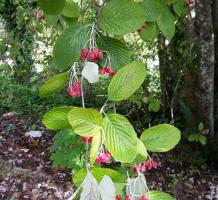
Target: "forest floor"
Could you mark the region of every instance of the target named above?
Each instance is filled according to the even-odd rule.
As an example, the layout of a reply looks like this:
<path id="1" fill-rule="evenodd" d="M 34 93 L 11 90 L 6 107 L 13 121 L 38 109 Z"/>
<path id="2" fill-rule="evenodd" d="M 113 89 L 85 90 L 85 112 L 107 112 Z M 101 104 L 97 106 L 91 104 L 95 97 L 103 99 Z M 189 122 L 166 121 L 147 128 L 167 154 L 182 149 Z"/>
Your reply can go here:
<path id="1" fill-rule="evenodd" d="M 42 126 L 37 126 L 37 130 L 42 131 L 42 135 L 38 140 L 34 140 L 24 135 L 28 130 L 24 129 L 25 120 L 19 119 L 15 117 L 8 119 L 0 116 L 0 200 L 62 200 L 66 199 L 73 190 L 73 185 L 71 181 L 71 175 L 70 170 L 51 169 L 51 163 L 49 159 L 49 147 L 53 140 L 54 133 L 47 130 Z M 160 163 L 161 163 L 157 170 L 153 170 L 146 174 L 146 175 L 150 189 L 161 189 L 174 195 L 179 200 L 218 200 L 218 172 L 207 170 L 199 171 L 191 175 L 183 174 L 181 169 L 178 169 L 177 166 L 169 165 L 166 161 L 162 161 L 162 156 L 157 155 Z"/>

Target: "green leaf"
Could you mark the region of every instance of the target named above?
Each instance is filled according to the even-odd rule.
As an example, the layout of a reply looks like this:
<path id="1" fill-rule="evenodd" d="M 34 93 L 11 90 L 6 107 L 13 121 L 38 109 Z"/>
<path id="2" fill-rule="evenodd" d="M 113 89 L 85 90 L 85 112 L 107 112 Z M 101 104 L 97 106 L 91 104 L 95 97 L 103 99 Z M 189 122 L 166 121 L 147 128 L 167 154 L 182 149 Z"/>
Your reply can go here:
<path id="1" fill-rule="evenodd" d="M 143 132 L 140 138 L 144 144 L 147 150 L 154 152 L 166 152 L 172 149 L 179 143 L 181 136 L 180 131 L 175 127 L 171 125 L 167 124 L 162 124 L 155 126 L 148 129 Z"/>
<path id="2" fill-rule="evenodd" d="M 117 114 L 109 114 L 104 118 L 104 122 L 105 142 L 106 147 L 108 150 L 117 161 L 128 163 L 132 162 L 135 158 L 137 153 L 137 150 L 135 146 L 137 145 L 137 137 L 134 129 L 130 123 L 126 118 L 121 115 Z"/>
<path id="3" fill-rule="evenodd" d="M 145 16 L 143 8 L 138 4 L 130 0 L 112 0 L 103 8 L 100 16 L 99 23 L 101 29 L 107 33 L 113 34 L 116 35 L 124 35 L 131 32 L 135 31 L 142 26 L 145 20 Z"/>
<path id="4" fill-rule="evenodd" d="M 51 15 L 55 15 L 60 13 L 63 9 L 65 4 L 65 0 L 38 0 L 38 4 L 44 12 L 46 14 Z"/>
<path id="5" fill-rule="evenodd" d="M 142 4 L 143 7 L 145 12 L 145 16 L 146 16 L 145 18 L 147 22 L 152 22 L 157 21 L 157 20 L 161 15 L 164 11 L 165 13 L 165 8 L 163 4 L 160 0 L 144 0 Z"/>
<path id="6" fill-rule="evenodd" d="M 42 121 L 44 125 L 48 128 L 52 130 L 57 130 L 71 128 L 71 127 L 68 120 L 68 114 L 69 112 L 73 107 L 68 106 L 70 107 L 65 106 L 67 107 L 61 107 L 55 108 L 49 111 L 43 116 L 43 120 Z"/>
<path id="7" fill-rule="evenodd" d="M 136 62 L 132 62 L 119 70 L 115 76 L 114 76 L 109 85 L 108 91 L 109 99 L 115 101 L 120 101 L 126 99 L 132 95 L 136 90 L 140 88 L 141 85 L 144 81 L 146 76 L 146 72 L 145 65 L 142 63 Z"/>
<path id="8" fill-rule="evenodd" d="M 126 46 L 120 41 L 119 40 L 108 37 L 101 37 L 101 39 L 99 41 L 99 45 L 100 49 L 101 49 L 108 52 L 110 56 L 111 66 L 115 71 L 119 71 L 117 70 L 122 67 L 131 62 L 131 54 Z"/>
<path id="9" fill-rule="evenodd" d="M 173 3 L 173 8 L 175 12 L 178 16 L 181 16 L 185 14 L 187 10 L 187 7 L 184 0 L 178 0 Z"/>
<path id="10" fill-rule="evenodd" d="M 71 125 L 75 132 L 79 135 L 88 137 L 93 136 L 101 132 L 103 123 L 103 119 L 100 113 L 96 110 L 88 108 L 75 108 L 71 110 L 68 115 L 68 119 Z"/>
<path id="11" fill-rule="evenodd" d="M 55 63 L 57 68 L 62 69 L 66 69 L 68 68 L 75 62 L 80 58 L 81 51 L 88 39 L 87 29 L 81 26 L 73 25 L 65 29 L 65 30 L 61 35 L 56 42 L 54 46 L 53 52 L 54 62 Z"/>
<path id="12" fill-rule="evenodd" d="M 143 41 L 151 41 L 157 38 L 157 27 L 156 23 L 152 22 L 148 22 L 146 27 L 143 32 L 141 32 L 139 33 L 140 37 Z"/>
<path id="13" fill-rule="evenodd" d="M 199 138 L 199 140 L 202 145 L 206 145 L 207 141 L 207 140 L 206 136 L 202 135 L 200 135 Z"/>
<path id="14" fill-rule="evenodd" d="M 120 173 L 114 170 L 106 168 L 96 168 L 96 167 L 91 169 L 91 172 L 98 182 L 100 182 L 102 180 L 103 176 L 107 175 L 108 176 L 112 179 L 114 183 L 124 183 L 126 181 L 126 177 Z M 83 169 L 77 172 L 73 175 L 73 181 L 77 188 L 78 188 L 83 181 L 86 176 L 87 172 L 87 170 L 85 169 Z"/>
<path id="15" fill-rule="evenodd" d="M 177 200 L 170 195 L 170 194 L 158 191 L 150 191 L 150 192 L 146 194 L 146 195 L 150 197 L 149 200 Z"/>
<path id="16" fill-rule="evenodd" d="M 148 105 L 149 112 L 158 112 L 160 109 L 160 104 L 159 100 L 154 98 L 155 97 L 149 96 L 148 100 L 149 102 L 149 107 Z"/>
<path id="17" fill-rule="evenodd" d="M 203 131 L 204 129 L 204 124 L 201 122 L 198 127 L 199 132 L 200 131 Z"/>
<path id="18" fill-rule="evenodd" d="M 66 17 L 73 18 L 78 17 L 80 14 L 79 6 L 72 0 L 66 0 L 66 2 L 63 10 L 61 14 Z"/>
<path id="19" fill-rule="evenodd" d="M 173 35 L 174 37 L 175 31 L 175 19 L 173 14 L 169 11 L 167 12 L 163 12 L 160 17 L 159 19 L 158 17 L 157 23 L 162 33 L 168 40 L 172 39 Z"/>
<path id="20" fill-rule="evenodd" d="M 39 89 L 39 93 L 40 97 L 48 97 L 52 95 L 66 86 L 68 82 L 69 78 L 69 73 L 67 72 L 63 73 L 62 73 L 55 76 L 47 80 Z"/>
<path id="21" fill-rule="evenodd" d="M 60 15 L 45 15 L 45 20 L 48 25 L 52 26 L 56 26 L 60 17 Z"/>
<path id="22" fill-rule="evenodd" d="M 91 143 L 90 156 L 90 164 L 94 164 L 95 161 L 98 155 L 100 147 L 101 147 L 102 143 L 102 133 L 98 133 L 100 134 L 96 134 L 93 138 L 92 145 Z"/>
<path id="23" fill-rule="evenodd" d="M 195 141 L 198 142 L 199 140 L 199 134 L 191 134 L 190 136 L 189 134 L 188 141 L 191 142 Z"/>
<path id="24" fill-rule="evenodd" d="M 147 151 L 145 147 L 145 146 L 141 140 L 137 139 L 137 155 L 135 159 L 135 163 L 138 164 L 146 160 L 147 158 Z"/>

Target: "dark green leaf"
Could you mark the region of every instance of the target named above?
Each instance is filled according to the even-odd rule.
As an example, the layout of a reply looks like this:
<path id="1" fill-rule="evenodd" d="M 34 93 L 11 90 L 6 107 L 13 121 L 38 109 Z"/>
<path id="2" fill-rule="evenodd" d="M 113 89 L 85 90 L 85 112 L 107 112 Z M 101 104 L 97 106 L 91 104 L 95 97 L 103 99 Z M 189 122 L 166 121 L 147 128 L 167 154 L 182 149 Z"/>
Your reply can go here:
<path id="1" fill-rule="evenodd" d="M 62 69 L 66 69 L 72 66 L 74 62 L 78 61 L 80 57 L 81 51 L 88 39 L 87 29 L 86 28 L 75 25 L 66 29 L 58 39 L 55 44 L 53 52 L 54 61 L 56 65 L 57 68 Z"/>
<path id="2" fill-rule="evenodd" d="M 51 15 L 55 15 L 60 13 L 63 9 L 65 4 L 65 0 L 38 0 L 38 4 L 44 12 L 46 14 Z"/>
<path id="3" fill-rule="evenodd" d="M 116 35 L 122 35 L 135 31 L 142 26 L 145 20 L 145 16 L 143 8 L 137 3 L 132 2 L 134 1 L 128 0 L 112 0 L 104 7 L 101 13 L 99 22 L 100 24 L 100 28 L 107 33 L 113 34 Z"/>

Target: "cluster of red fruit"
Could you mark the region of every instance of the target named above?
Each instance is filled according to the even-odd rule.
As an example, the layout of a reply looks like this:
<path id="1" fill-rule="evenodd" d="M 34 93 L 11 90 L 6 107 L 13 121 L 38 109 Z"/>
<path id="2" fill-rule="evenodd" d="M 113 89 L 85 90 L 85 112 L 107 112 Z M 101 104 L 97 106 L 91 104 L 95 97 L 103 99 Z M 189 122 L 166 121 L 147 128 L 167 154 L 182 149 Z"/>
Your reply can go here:
<path id="1" fill-rule="evenodd" d="M 36 18 L 40 23 L 43 19 L 44 21 L 45 16 L 44 18 L 44 15 L 42 11 L 38 11 L 38 12 L 33 13 L 33 16 L 36 17 Z"/>
<path id="2" fill-rule="evenodd" d="M 147 26 L 147 22 L 145 21 L 141 28 L 140 28 L 136 30 L 140 33 L 144 31 Z"/>
<path id="3" fill-rule="evenodd" d="M 145 161 L 145 162 L 138 165 L 132 168 L 133 173 L 134 172 L 143 171 L 141 172 L 146 172 L 146 171 L 151 169 L 154 168 L 156 169 L 158 167 L 158 163 L 154 161 Z"/>
<path id="4" fill-rule="evenodd" d="M 191 5 L 195 3 L 195 0 L 185 0 L 186 5 L 190 6 Z"/>
<path id="5" fill-rule="evenodd" d="M 83 136 L 82 138 L 82 142 L 87 143 L 88 141 L 88 144 L 91 144 L 93 140 L 93 137 L 87 137 Z"/>
<path id="6" fill-rule="evenodd" d="M 147 196 L 143 195 L 142 195 L 140 199 L 141 200 L 149 200 L 149 198 Z M 130 195 L 126 195 L 125 198 L 125 200 L 131 200 L 132 198 L 131 199 Z M 122 200 L 122 199 L 121 195 L 117 195 L 116 198 L 116 200 Z"/>
<path id="7" fill-rule="evenodd" d="M 110 163 L 110 162 L 112 158 L 111 154 L 109 154 L 111 153 L 107 151 L 103 153 L 101 153 L 99 154 L 95 161 L 97 164 L 103 163 L 107 163 L 106 164 Z"/>
<path id="8" fill-rule="evenodd" d="M 113 77 L 115 75 L 115 71 L 109 67 L 106 67 L 99 69 L 99 74 L 102 75 L 108 74 L 109 76 Z"/>
<path id="9" fill-rule="evenodd" d="M 80 82 L 74 82 L 73 84 L 69 86 L 67 90 L 70 96 L 74 97 L 77 96 L 81 96 L 81 86 Z"/>
<path id="10" fill-rule="evenodd" d="M 81 54 L 80 59 L 81 57 L 81 60 L 85 61 L 87 59 L 91 61 L 94 61 L 96 63 L 102 60 L 103 60 L 103 52 L 97 49 L 92 50 L 86 49 L 88 48 L 83 48 Z"/>

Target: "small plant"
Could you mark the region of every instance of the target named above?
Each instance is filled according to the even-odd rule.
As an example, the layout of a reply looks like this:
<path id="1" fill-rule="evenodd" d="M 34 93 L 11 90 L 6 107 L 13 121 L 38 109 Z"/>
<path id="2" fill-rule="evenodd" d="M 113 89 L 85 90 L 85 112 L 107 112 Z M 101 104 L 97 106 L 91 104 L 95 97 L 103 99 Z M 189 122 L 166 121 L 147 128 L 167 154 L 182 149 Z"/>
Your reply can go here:
<path id="1" fill-rule="evenodd" d="M 84 163 L 82 169 L 76 171 L 72 176 L 77 189 L 68 200 L 76 199 L 79 195 L 81 200 L 111 200 L 118 199 L 135 200 L 174 199 L 169 194 L 156 191 L 149 191 L 144 172 L 152 168 L 156 168 L 158 164 L 150 159 L 148 152 L 166 152 L 174 148 L 180 140 L 181 136 L 180 131 L 174 126 L 167 124 L 161 124 L 142 131 L 139 139 L 133 126 L 126 117 L 116 112 L 116 104 L 131 97 L 141 86 L 145 80 L 147 75 L 145 64 L 132 60 L 130 53 L 122 41 L 117 39 L 116 34 L 120 38 L 126 34 L 139 30 L 149 37 L 147 29 L 158 26 L 169 41 L 173 37 L 175 30 L 175 19 L 170 9 L 156 10 L 156 5 L 149 8 L 153 10 L 152 23 L 145 24 L 148 14 L 144 9 L 148 9 L 150 4 L 134 2 L 130 0 L 113 0 L 102 4 L 92 0 L 93 14 L 94 18 L 88 24 L 85 17 L 80 16 L 80 8 L 76 3 L 66 4 L 64 0 L 59 0 L 55 6 L 51 0 L 39 0 L 39 5 L 46 14 L 55 15 L 59 13 L 63 16 L 63 20 L 73 14 L 68 10 L 76 10 L 74 18 L 79 20 L 66 28 L 57 40 L 54 46 L 53 53 L 54 65 L 63 72 L 51 78 L 40 88 L 40 96 L 47 98 L 64 87 L 73 98 L 81 99 L 81 107 L 68 106 L 55 108 L 47 112 L 43 118 L 44 125 L 51 130 L 64 130 L 64 133 L 59 133 L 52 148 L 53 154 L 52 159 L 56 161 L 56 165 L 68 166 L 75 163 L 61 157 L 62 153 L 69 154 L 74 150 L 78 155 L 82 155 L 83 148 L 78 149 L 74 143 L 84 141 L 85 154 L 80 163 Z M 106 101 L 100 108 L 91 108 L 86 106 L 87 93 L 85 85 L 100 84 L 106 80 L 109 84 L 105 91 Z M 125 170 L 125 174 L 103 167 L 114 162 L 119 162 Z M 160 106 L 159 102 L 155 99 L 149 98 L 150 111 L 158 112 Z M 167 23 L 168 29 L 164 28 Z M 160 2 L 160 7 L 164 6 Z"/>
<path id="2" fill-rule="evenodd" d="M 193 142 L 198 142 L 203 145 L 206 145 L 207 141 L 207 138 L 205 134 L 206 132 L 206 130 L 204 130 L 204 126 L 202 122 L 201 122 L 198 127 L 198 131 L 200 132 L 196 133 L 191 133 L 188 137 L 188 141 Z"/>

